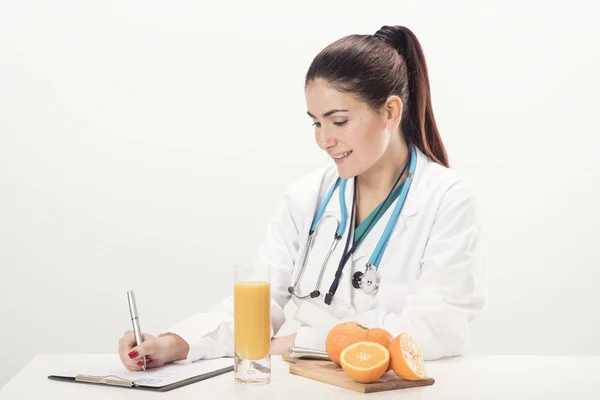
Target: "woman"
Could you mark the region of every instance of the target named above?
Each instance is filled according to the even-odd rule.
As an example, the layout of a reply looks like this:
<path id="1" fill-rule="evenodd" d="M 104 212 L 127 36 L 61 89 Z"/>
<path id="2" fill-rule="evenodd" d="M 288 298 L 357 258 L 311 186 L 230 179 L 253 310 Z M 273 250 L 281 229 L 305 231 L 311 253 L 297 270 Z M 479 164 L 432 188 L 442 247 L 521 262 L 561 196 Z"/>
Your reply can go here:
<path id="1" fill-rule="evenodd" d="M 382 327 L 394 335 L 407 331 L 414 339 L 426 360 L 463 354 L 467 340 L 467 326 L 482 310 L 486 302 L 486 275 L 477 201 L 464 178 L 451 169 L 433 114 L 426 63 L 420 44 L 408 28 L 384 26 L 373 35 L 351 35 L 334 42 L 317 55 L 307 72 L 305 90 L 308 113 L 313 122 L 317 144 L 333 159 L 332 165 L 313 172 L 289 187 L 285 199 L 268 227 L 266 238 L 259 250 L 259 261 L 270 265 L 272 272 L 272 334 L 276 333 L 285 321 L 283 308 L 292 298 L 298 307 L 295 318 L 302 324 L 296 334 L 272 339 L 272 354 L 284 353 L 292 345 L 323 349 L 329 328 L 342 321 L 354 321 L 369 327 Z M 132 332 L 127 332 L 119 342 L 122 362 L 130 369 L 141 369 L 141 356 L 149 357 L 148 368 L 172 361 L 233 356 L 233 299 L 229 299 L 209 311 L 192 316 L 158 337 L 146 335 L 144 343 L 136 347 Z M 332 241 L 335 225 L 329 225 L 329 214 L 340 220 L 346 215 L 347 225 L 326 264 L 318 296 L 299 299 L 315 290 L 323 261 Z M 310 228 L 321 205 L 323 222 L 314 238 L 314 249 L 308 258 L 302 279 L 297 282 Z"/>

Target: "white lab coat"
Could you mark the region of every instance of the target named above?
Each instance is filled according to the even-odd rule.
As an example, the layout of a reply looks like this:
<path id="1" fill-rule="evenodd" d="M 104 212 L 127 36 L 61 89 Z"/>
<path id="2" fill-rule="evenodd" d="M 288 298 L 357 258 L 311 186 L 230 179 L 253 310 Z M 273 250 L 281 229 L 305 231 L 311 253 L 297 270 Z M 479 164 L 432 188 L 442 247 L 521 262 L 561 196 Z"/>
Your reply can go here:
<path id="1" fill-rule="evenodd" d="M 265 238 L 257 253 L 259 261 L 270 265 L 272 273 L 271 292 L 272 296 L 271 317 L 272 335 L 276 334 L 285 321 L 283 309 L 291 297 L 297 305 L 296 319 L 301 325 L 297 333 L 295 345 L 324 350 L 326 334 L 337 322 L 354 321 L 368 327 L 383 327 L 393 335 L 406 332 L 413 336 L 425 360 L 464 354 L 467 341 L 468 325 L 484 308 L 487 298 L 487 282 L 481 220 L 478 202 L 465 179 L 453 170 L 442 167 L 417 149 L 417 164 L 414 179 L 401 214 L 394 228 L 379 267 L 381 282 L 377 294 L 370 295 L 352 287 L 352 276 L 355 271 L 363 271 L 389 219 L 397 200 L 388 209 L 357 249 L 346 265 L 332 304 L 326 306 L 324 298 L 331 284 L 345 245 L 346 234 L 333 252 L 326 267 L 319 298 L 300 300 L 290 295 L 288 289 L 297 273 L 298 261 L 307 242 L 308 232 L 317 207 L 338 176 L 334 164 L 315 171 L 291 185 L 268 227 Z M 233 356 L 233 300 L 229 298 L 210 309 L 185 319 L 169 330 L 185 339 L 190 345 L 188 360 Z M 331 244 L 335 226 L 325 224 L 316 236 L 313 250 L 310 254 L 303 279 L 297 287 L 302 295 L 313 290 L 325 255 Z M 339 196 L 337 189 L 324 212 L 340 218 Z M 353 193 L 353 179 L 346 186 L 346 206 L 349 222 Z"/>

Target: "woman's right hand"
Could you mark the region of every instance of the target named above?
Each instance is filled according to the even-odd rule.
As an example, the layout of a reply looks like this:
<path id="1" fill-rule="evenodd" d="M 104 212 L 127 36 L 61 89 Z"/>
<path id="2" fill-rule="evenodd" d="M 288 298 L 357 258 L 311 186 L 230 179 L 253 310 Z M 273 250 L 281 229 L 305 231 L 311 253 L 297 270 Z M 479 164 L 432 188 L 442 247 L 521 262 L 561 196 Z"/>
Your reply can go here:
<path id="1" fill-rule="evenodd" d="M 125 332 L 123 336 L 119 341 L 119 353 L 121 361 L 128 370 L 134 371 L 138 371 L 142 370 L 142 358 L 146 356 L 146 368 L 155 368 L 170 362 L 186 358 L 189 350 L 189 345 L 182 338 L 177 335 L 171 334 L 162 335 L 157 337 L 149 334 L 142 334 L 143 342 L 138 347 L 136 344 L 134 332 L 130 330 Z"/>

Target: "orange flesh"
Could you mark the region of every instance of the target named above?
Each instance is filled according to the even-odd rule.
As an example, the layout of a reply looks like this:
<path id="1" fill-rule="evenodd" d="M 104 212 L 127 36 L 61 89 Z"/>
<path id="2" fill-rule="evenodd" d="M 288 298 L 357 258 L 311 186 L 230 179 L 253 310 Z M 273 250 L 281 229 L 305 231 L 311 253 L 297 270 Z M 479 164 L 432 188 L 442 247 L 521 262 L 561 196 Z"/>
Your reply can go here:
<path id="1" fill-rule="evenodd" d="M 401 349 L 408 367 L 417 374 L 421 376 L 425 376 L 425 369 L 423 360 L 419 350 L 416 345 L 408 335 L 402 336 L 400 341 Z"/>
<path id="2" fill-rule="evenodd" d="M 380 347 L 367 344 L 363 344 L 356 348 L 350 348 L 344 355 L 345 362 L 358 369 L 368 369 L 386 362 L 388 357 Z"/>

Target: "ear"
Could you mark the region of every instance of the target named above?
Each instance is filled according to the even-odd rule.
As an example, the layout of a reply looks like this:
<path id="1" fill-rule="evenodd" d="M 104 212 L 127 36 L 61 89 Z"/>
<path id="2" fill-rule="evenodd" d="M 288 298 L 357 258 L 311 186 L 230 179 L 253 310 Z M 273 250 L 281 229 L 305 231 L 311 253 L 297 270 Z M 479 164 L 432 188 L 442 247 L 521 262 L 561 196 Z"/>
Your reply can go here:
<path id="1" fill-rule="evenodd" d="M 401 99 L 395 95 L 391 95 L 387 100 L 382 109 L 384 120 L 386 126 L 391 126 L 394 131 L 399 127 L 402 115 L 403 107 L 403 103 Z"/>

